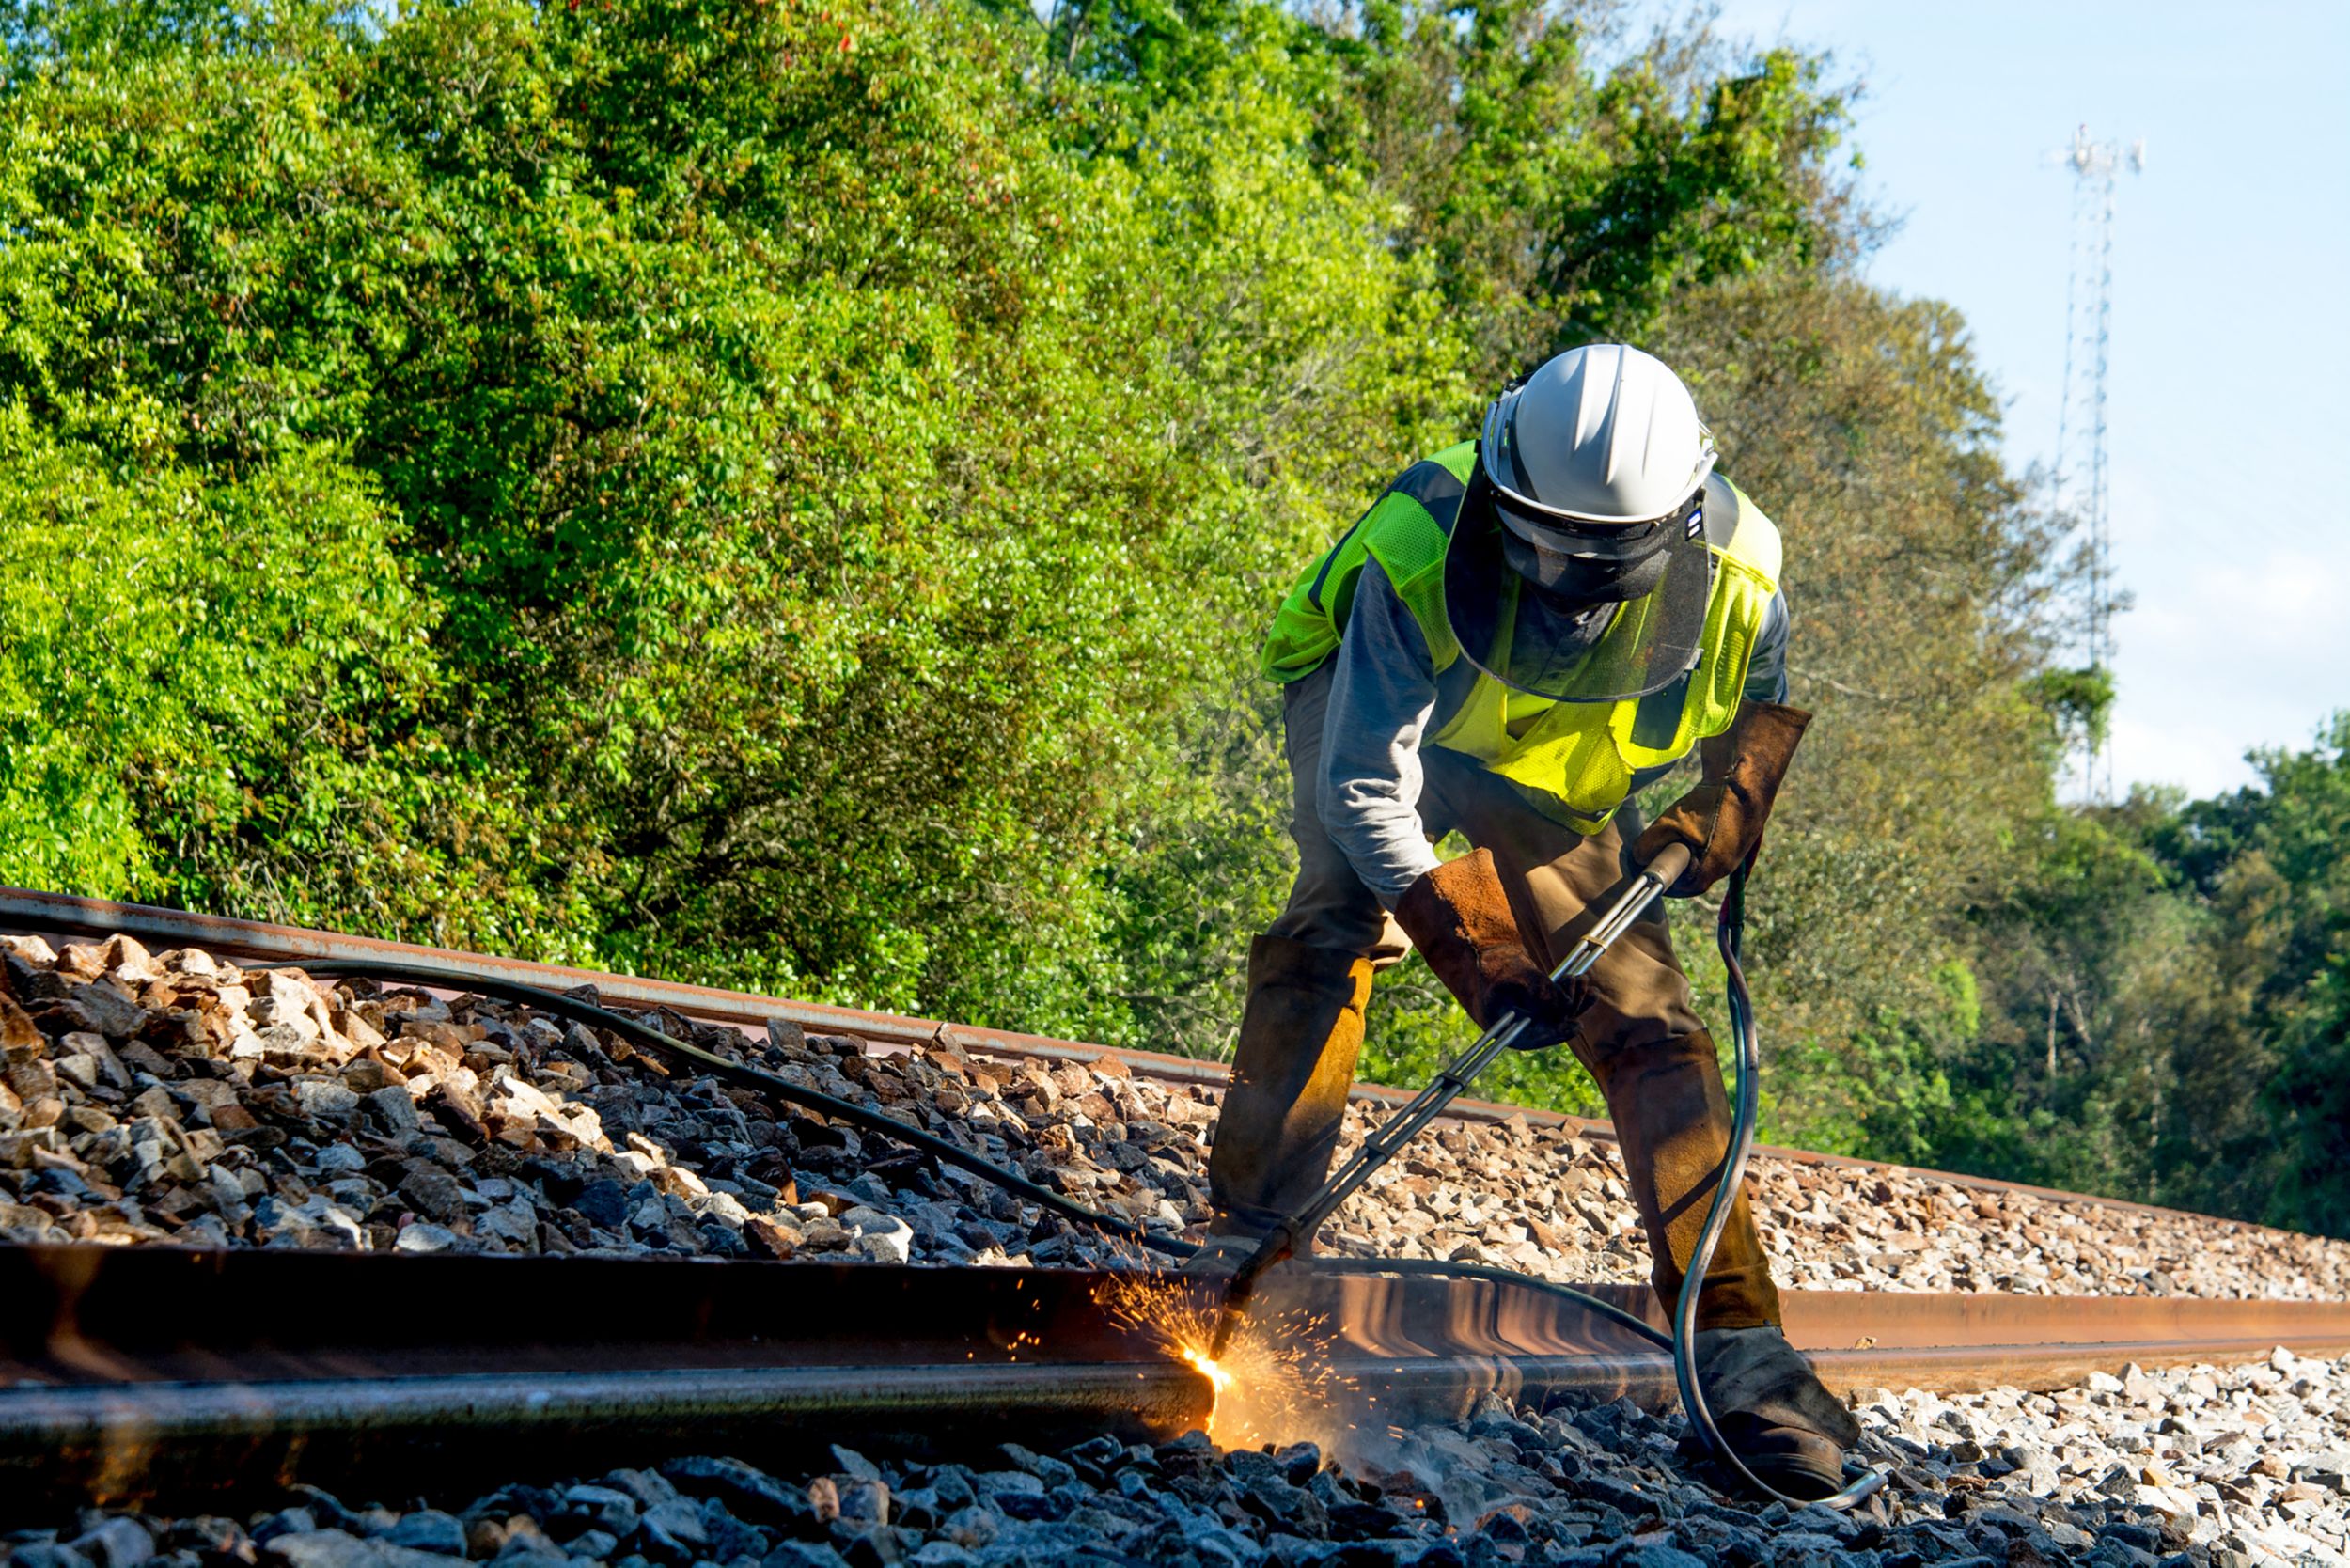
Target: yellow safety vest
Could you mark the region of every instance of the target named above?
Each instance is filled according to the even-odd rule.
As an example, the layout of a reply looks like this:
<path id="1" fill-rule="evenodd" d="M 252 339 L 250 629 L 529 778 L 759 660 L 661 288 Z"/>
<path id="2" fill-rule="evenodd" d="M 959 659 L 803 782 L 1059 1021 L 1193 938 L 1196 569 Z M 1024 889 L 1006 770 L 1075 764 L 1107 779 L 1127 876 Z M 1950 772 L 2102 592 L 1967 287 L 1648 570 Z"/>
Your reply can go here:
<path id="1" fill-rule="evenodd" d="M 1708 478 L 1706 532 L 1715 565 L 1699 663 L 1685 682 L 1665 690 L 1683 693 L 1677 721 L 1663 734 L 1654 715 L 1636 732 L 1636 721 L 1659 697 L 1606 702 L 1554 702 L 1516 693 L 1483 672 L 1423 744 L 1467 755 L 1551 808 L 1547 813 L 1585 835 L 1599 832 L 1623 802 L 1635 773 L 1684 757 L 1700 739 L 1728 729 L 1739 708 L 1751 653 L 1780 575 L 1780 541 L 1775 525 L 1741 491 L 1717 475 Z M 1285 683 L 1313 671 L 1338 648 L 1364 560 L 1375 558 L 1423 634 L 1439 676 L 1462 656 L 1443 603 L 1445 557 L 1459 504 L 1475 468 L 1474 442 L 1445 448 L 1406 473 L 1298 582 L 1278 610 L 1261 656 L 1264 674 Z M 1650 603 L 1637 600 L 1624 605 L 1600 641 L 1636 635 Z"/>

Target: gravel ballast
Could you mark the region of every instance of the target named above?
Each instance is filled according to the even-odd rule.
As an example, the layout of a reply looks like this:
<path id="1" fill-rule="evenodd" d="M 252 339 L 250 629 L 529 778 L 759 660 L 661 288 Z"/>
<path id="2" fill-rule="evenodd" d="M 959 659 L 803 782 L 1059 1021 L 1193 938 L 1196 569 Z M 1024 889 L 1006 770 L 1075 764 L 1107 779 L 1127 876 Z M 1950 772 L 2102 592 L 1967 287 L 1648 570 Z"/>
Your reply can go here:
<path id="1" fill-rule="evenodd" d="M 2272 1563 L 2342 1563 L 2350 1526 L 2350 1362 L 2301 1361 L 2280 1350 L 2268 1363 L 2115 1377 L 2051 1395 L 1992 1392 L 1960 1399 L 1875 1391 L 1860 1402 L 1867 1456 L 1893 1468 L 1893 1482 L 1856 1513 L 1739 1505 L 1696 1483 L 1675 1455 L 1682 1424 L 1622 1403 L 1539 1412 L 1490 1400 L 1470 1422 L 1421 1429 L 1329 1462 L 1312 1444 L 1223 1451 L 1198 1433 L 1154 1448 L 1099 1437 L 1053 1456 L 1016 1447 L 910 1460 L 836 1448 L 823 1473 L 770 1474 L 728 1458 L 699 1456 L 587 1479 L 518 1481 L 464 1502 L 384 1504 L 302 1489 L 249 1517 L 173 1519 L 96 1512 L 33 1521 L 0 1539 L 7 1568 L 446 1568 L 462 1559 L 522 1568 L 610 1562 L 621 1568 L 854 1568 L 894 1563 L 956 1568 L 1048 1562 L 1250 1568 L 1264 1564 L 1559 1564 L 1684 1568 L 1709 1563 L 1820 1568 L 1993 1567 L 2084 1562 L 2124 1568 L 2245 1568 Z"/>
<path id="2" fill-rule="evenodd" d="M 1683 1423 L 1622 1403 L 1532 1411 L 1490 1400 L 1470 1422 L 1353 1435 L 1329 1455 L 1308 1445 L 1224 1450 L 1201 1434 L 1154 1447 L 835 1456 L 824 1473 L 772 1474 L 714 1456 L 560 1481 L 516 1465 L 511 1483 L 477 1497 L 341 1498 L 302 1488 L 243 1519 L 140 1517 L 20 1498 L 0 1512 L 5 1568 L 433 1568 L 462 1560 L 656 1568 L 811 1568 L 1038 1562 L 1777 1564 L 2248 1564 L 2350 1561 L 2350 1365 L 2277 1354 L 2264 1363 L 2106 1376 L 2058 1393 L 1859 1391 L 1865 1456 L 1893 1480 L 1860 1514 L 1740 1506 L 1704 1485 L 1675 1450 Z M 126 937 L 73 945 L 0 936 L 0 1239 L 149 1245 L 744 1256 L 996 1264 L 1137 1264 L 1138 1254 L 871 1136 L 669 1067 L 621 1040 L 515 1005 L 236 966 L 195 950 L 151 954 Z M 1758 1158 L 1752 1179 L 1782 1283 L 1804 1287 L 2340 1298 L 2350 1247 L 2224 1221 L 1966 1186 L 1905 1172 Z M 764 1040 L 655 1011 L 654 1027 L 920 1124 L 1086 1203 L 1175 1237 L 1206 1218 L 1203 1163 L 1214 1093 L 1137 1075 L 1115 1056 L 1087 1065 L 988 1057 L 952 1032 L 910 1052 L 778 1027 Z M 1485 1262 L 1566 1279 L 1641 1279 L 1648 1262 L 1607 1141 L 1517 1120 L 1435 1128 L 1327 1233 L 1333 1250 Z"/>
<path id="3" fill-rule="evenodd" d="M 8 994 L 0 997 L 0 1237 L 21 1240 L 535 1252 L 670 1252 L 948 1263 L 1133 1265 L 1138 1253 L 874 1137 L 670 1068 L 622 1041 L 519 1006 L 231 964 L 194 949 L 156 954 L 118 937 L 54 947 L 41 937 L 0 937 Z M 1748 1177 L 1778 1280 L 1789 1288 L 2338 1299 L 2350 1293 L 2350 1245 L 2217 1219 L 1961 1185 L 1906 1172 L 1755 1157 Z M 1174 1237 L 1206 1219 L 1205 1151 L 1217 1108 L 1214 1090 L 1139 1076 L 1112 1054 L 1088 1064 L 984 1056 L 952 1032 L 909 1053 L 780 1026 L 765 1040 L 654 1011 L 654 1027 L 920 1124 L 1083 1202 Z M 1485 1262 L 1564 1280 L 1642 1281 L 1648 1255 L 1609 1141 L 1516 1119 L 1433 1128 L 1324 1231 L 1326 1251 Z M 1358 1139 L 1384 1109 L 1357 1105 L 1347 1136 Z"/>

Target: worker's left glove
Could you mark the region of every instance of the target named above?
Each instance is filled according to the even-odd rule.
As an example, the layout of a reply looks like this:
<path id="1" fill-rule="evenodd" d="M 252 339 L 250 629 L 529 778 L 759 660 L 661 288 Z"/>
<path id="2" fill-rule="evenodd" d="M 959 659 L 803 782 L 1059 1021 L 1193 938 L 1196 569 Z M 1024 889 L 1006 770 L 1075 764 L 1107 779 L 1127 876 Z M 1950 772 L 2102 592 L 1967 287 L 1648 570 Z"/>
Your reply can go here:
<path id="1" fill-rule="evenodd" d="M 1481 849 L 1435 868 L 1413 883 L 1393 909 L 1394 917 L 1436 974 L 1481 1027 L 1509 1012 L 1527 1018 L 1528 1026 L 1512 1043 L 1518 1049 L 1541 1049 L 1572 1039 L 1576 1020 L 1590 1001 L 1589 981 L 1579 976 L 1555 983 L 1529 954 L 1511 911 L 1490 850 Z"/>
<path id="2" fill-rule="evenodd" d="M 1758 846 L 1773 800 L 1811 714 L 1781 704 L 1746 700 L 1730 730 L 1700 742 L 1701 780 L 1648 827 L 1635 845 L 1635 859 L 1645 864 L 1671 843 L 1686 843 L 1692 855 L 1688 868 L 1666 892 L 1676 898 L 1703 893 L 1735 870 Z"/>

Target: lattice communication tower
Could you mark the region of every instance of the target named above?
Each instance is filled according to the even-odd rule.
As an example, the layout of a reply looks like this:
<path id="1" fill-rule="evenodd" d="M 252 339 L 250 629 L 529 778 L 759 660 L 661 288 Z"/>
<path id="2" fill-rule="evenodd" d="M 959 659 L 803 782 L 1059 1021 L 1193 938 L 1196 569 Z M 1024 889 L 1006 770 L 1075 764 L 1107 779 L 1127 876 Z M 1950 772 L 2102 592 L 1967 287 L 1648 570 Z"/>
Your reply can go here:
<path id="1" fill-rule="evenodd" d="M 2073 173 L 2072 246 L 2067 289 L 2067 337 L 2056 464 L 2057 500 L 2082 520 L 2090 576 L 2084 648 L 2088 666 L 2110 678 L 2114 654 L 2112 628 L 2115 596 L 2111 559 L 2107 448 L 2107 387 L 2111 313 L 2113 223 L 2119 173 L 2142 173 L 2146 157 L 2142 138 L 2128 145 L 2092 139 L 2083 124 L 2069 146 L 2054 157 Z M 2094 733 L 2086 740 L 2082 769 L 2085 792 L 2092 801 L 2110 802 L 2113 791 L 2110 739 Z"/>

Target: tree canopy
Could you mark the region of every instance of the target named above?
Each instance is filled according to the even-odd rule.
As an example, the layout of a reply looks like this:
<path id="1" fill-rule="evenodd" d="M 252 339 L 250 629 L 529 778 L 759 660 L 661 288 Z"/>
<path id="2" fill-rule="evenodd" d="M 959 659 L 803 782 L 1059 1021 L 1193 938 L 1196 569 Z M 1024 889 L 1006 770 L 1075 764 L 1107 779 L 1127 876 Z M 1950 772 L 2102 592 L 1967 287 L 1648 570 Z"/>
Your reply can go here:
<path id="1" fill-rule="evenodd" d="M 1574 342 L 1626 337 L 1684 369 L 1738 480 L 1785 529 L 1795 613 L 1794 700 L 1820 711 L 1756 892 L 1773 1133 L 1840 1149 L 1982 1165 L 2326 1224 L 2342 1121 L 2343 745 L 2267 760 L 2264 790 L 2098 815 L 2060 808 L 2050 780 L 2087 680 L 2057 656 L 2062 530 L 1998 456 L 1998 401 L 1954 310 L 1871 287 L 1844 85 L 1819 57 L 1732 47 L 1698 25 L 1626 39 L 1605 9 L 1521 0 L 1303 9 L 1259 0 L 1075 0 L 1042 15 L 1008 0 L 427 0 L 385 9 L 296 0 L 0 0 L 0 879 L 1199 1053 L 1229 1047 L 1244 945 L 1279 902 L 1290 869 L 1275 692 L 1254 678 L 1255 646 L 1286 582 L 1404 465 L 1467 431 L 1499 380 Z M 1371 1064 L 1405 1076 L 1463 1029 L 1417 964 L 1381 991 Z M 1537 1103 L 1590 1107 L 1572 1064 L 1523 1058 L 1496 1087 Z"/>

